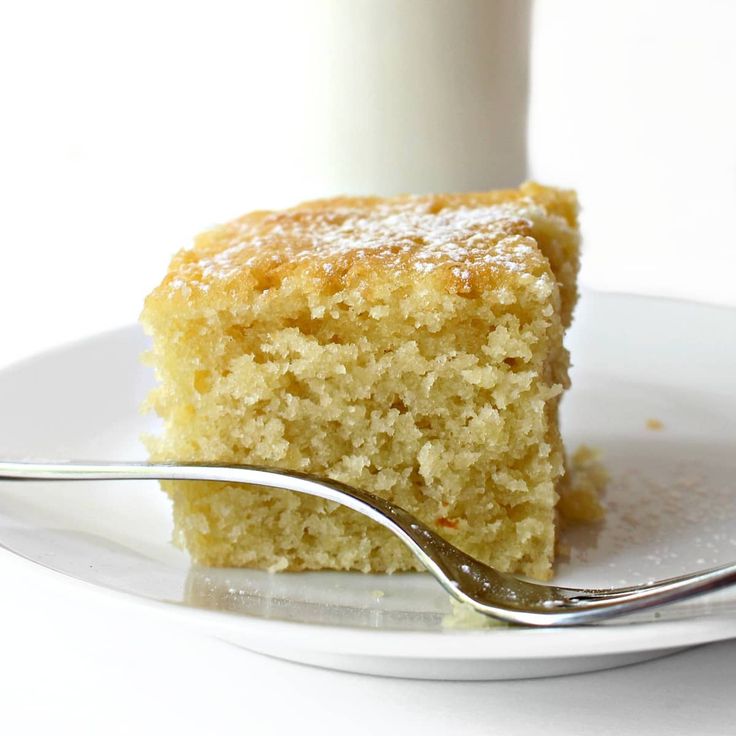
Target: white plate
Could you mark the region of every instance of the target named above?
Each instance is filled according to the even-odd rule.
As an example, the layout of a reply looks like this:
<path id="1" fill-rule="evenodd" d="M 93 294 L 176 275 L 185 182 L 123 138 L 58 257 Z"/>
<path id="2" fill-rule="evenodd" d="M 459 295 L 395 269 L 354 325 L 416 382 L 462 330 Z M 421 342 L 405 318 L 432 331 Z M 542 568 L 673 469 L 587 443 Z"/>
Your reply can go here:
<path id="1" fill-rule="evenodd" d="M 449 599 L 427 575 L 370 576 L 340 573 L 270 574 L 254 571 L 191 568 L 186 554 L 170 546 L 171 522 L 168 500 L 153 483 L 12 484 L 0 483 L 0 545 L 36 563 L 102 589 L 123 592 L 246 648 L 297 661 L 365 673 L 426 678 L 485 679 L 540 676 L 598 669 L 646 659 L 690 646 L 736 636 L 736 590 L 604 625 L 556 630 L 495 629 L 468 631 L 443 631 L 441 618 L 449 612 Z M 575 364 L 574 387 L 564 402 L 564 433 L 569 448 L 583 441 L 601 448 L 614 478 L 607 495 L 608 517 L 601 529 L 580 529 L 566 540 L 573 546 L 570 560 L 559 565 L 559 583 L 602 586 L 663 577 L 736 559 L 736 311 L 694 304 L 627 296 L 585 293 L 569 340 Z M 154 425 L 137 410 L 153 379 L 138 360 L 146 341 L 134 326 L 45 354 L 0 372 L 0 455 L 10 458 L 139 459 L 145 456 L 136 438 Z M 646 428 L 648 418 L 665 424 L 660 432 Z"/>

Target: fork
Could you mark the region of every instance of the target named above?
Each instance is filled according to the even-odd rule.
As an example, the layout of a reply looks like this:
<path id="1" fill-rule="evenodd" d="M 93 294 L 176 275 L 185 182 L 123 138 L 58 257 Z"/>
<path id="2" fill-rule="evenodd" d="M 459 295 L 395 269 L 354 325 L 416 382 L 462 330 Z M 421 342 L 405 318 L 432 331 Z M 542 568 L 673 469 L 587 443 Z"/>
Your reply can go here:
<path id="1" fill-rule="evenodd" d="M 508 623 L 538 627 L 565 626 L 589 623 L 685 599 L 736 583 L 736 563 L 638 586 L 601 589 L 569 588 L 537 583 L 498 571 L 459 550 L 402 508 L 370 493 L 333 480 L 281 469 L 244 465 L 184 463 L 155 464 L 151 463 L 0 462 L 0 481 L 163 480 L 211 481 L 262 486 L 293 491 L 333 501 L 362 514 L 385 527 L 401 540 L 450 595 L 481 613 Z"/>

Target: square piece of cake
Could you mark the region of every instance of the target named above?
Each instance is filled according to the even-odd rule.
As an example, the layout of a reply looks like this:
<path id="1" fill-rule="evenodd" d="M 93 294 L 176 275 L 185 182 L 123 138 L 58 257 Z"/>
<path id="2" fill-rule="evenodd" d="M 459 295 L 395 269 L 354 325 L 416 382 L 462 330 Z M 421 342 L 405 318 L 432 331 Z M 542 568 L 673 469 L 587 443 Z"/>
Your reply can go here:
<path id="1" fill-rule="evenodd" d="M 311 202 L 281 212 L 255 212 L 206 233 L 175 256 L 163 283 L 147 298 L 141 321 L 154 340 L 150 358 L 159 382 L 148 403 L 164 419 L 164 434 L 149 439 L 152 460 L 239 463 L 281 467 L 333 478 L 379 495 L 405 508 L 461 549 L 498 569 L 545 579 L 552 574 L 558 485 L 564 472 L 564 454 L 558 426 L 558 402 L 568 383 L 568 356 L 562 341 L 575 304 L 579 249 L 575 193 L 528 183 L 515 190 L 468 194 L 335 199 Z M 203 482 L 164 482 L 173 502 L 176 536 L 199 564 L 287 570 L 328 569 L 388 572 L 421 568 L 411 553 L 384 528 L 348 509 L 324 500 L 281 490 Z"/>

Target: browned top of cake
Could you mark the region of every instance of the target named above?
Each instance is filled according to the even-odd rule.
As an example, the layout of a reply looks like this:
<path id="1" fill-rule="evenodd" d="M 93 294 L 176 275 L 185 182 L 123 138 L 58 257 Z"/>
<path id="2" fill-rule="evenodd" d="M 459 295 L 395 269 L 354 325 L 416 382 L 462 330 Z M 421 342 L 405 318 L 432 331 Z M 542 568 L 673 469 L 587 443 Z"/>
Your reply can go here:
<path id="1" fill-rule="evenodd" d="M 167 277 L 157 291 L 173 296 L 177 290 L 186 290 L 188 298 L 206 294 L 214 284 L 218 291 L 259 292 L 280 286 L 289 276 L 308 276 L 313 286 L 336 290 L 361 283 L 377 272 L 415 278 L 431 276 L 440 280 L 447 290 L 469 295 L 489 286 L 513 285 L 523 276 L 550 279 L 549 266 L 532 236 L 533 220 L 539 213 L 556 216 L 574 226 L 578 207 L 573 193 L 528 183 L 518 189 L 481 193 L 417 196 L 342 198 L 313 201 L 279 212 L 254 212 L 200 235 L 191 249 L 183 250 L 174 257 Z"/>

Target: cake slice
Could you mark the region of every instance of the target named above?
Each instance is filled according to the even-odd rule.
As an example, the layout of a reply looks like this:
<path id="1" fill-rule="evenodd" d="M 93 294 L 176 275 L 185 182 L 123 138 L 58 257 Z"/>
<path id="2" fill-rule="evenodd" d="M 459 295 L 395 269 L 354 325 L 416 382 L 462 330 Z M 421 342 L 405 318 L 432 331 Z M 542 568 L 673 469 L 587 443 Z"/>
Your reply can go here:
<path id="1" fill-rule="evenodd" d="M 385 497 L 408 510 L 463 550 L 501 570 L 548 579 L 553 559 L 557 490 L 564 468 L 557 407 L 568 380 L 568 356 L 562 341 L 575 304 L 578 263 L 577 202 L 573 193 L 528 183 L 515 190 L 471 194 L 334 199 L 311 202 L 281 212 L 256 212 L 205 233 L 174 257 L 166 277 L 147 299 L 141 320 L 154 341 L 150 357 L 159 382 L 148 403 L 164 419 L 164 434 L 149 439 L 152 460 L 206 461 L 277 466 L 336 479 Z M 354 512 L 330 502 L 285 491 L 202 482 L 164 482 L 173 503 L 176 538 L 200 564 L 288 570 L 330 569 L 384 572 L 419 569 L 417 561 L 391 533 Z"/>

